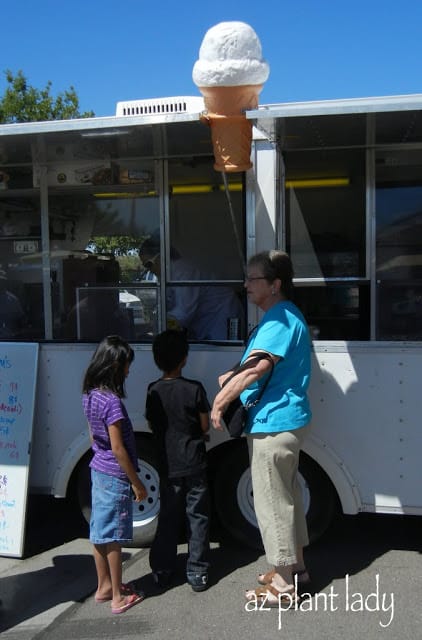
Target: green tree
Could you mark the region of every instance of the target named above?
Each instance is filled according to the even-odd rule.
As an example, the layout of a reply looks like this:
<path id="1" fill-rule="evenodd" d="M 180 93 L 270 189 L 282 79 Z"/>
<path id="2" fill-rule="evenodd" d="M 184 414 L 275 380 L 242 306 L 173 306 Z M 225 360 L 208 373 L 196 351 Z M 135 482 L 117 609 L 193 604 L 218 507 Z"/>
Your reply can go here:
<path id="1" fill-rule="evenodd" d="M 137 250 L 145 239 L 145 237 L 121 236 L 94 236 L 90 241 L 92 250 L 96 253 L 108 253 L 117 256 L 121 256 L 128 255 L 129 252 Z"/>
<path id="2" fill-rule="evenodd" d="M 4 124 L 37 121 L 57 120 L 90 117 L 96 115 L 92 111 L 80 113 L 79 108 L 79 99 L 73 86 L 55 97 L 51 95 L 52 82 L 48 81 L 45 89 L 38 89 L 30 85 L 20 69 L 15 76 L 11 70 L 5 70 L 7 85 L 4 94 L 0 98 L 0 123 Z"/>

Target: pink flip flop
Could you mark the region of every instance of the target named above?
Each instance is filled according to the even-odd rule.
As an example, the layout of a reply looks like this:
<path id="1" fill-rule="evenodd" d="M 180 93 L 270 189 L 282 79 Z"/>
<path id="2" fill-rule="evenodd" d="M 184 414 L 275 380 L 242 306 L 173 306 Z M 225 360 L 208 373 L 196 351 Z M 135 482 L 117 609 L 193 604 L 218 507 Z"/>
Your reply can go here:
<path id="1" fill-rule="evenodd" d="M 122 583 L 120 591 L 123 596 L 130 595 L 134 593 L 136 593 L 136 589 L 129 583 L 128 584 L 124 583 Z M 112 600 L 111 596 L 107 597 L 99 598 L 101 597 L 95 597 L 95 602 L 98 603 L 102 603 L 107 602 Z"/>
<path id="2" fill-rule="evenodd" d="M 143 595 L 133 593 L 130 595 L 125 597 L 125 604 L 119 607 L 112 608 L 111 610 L 113 614 L 120 614 L 126 611 L 137 604 L 143 601 L 145 596 Z"/>

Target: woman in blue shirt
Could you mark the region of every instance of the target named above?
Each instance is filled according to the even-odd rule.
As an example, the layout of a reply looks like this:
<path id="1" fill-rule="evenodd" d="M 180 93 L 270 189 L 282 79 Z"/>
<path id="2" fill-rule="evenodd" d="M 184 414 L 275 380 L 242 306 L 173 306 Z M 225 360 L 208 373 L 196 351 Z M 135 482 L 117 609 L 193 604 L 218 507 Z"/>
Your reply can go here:
<path id="1" fill-rule="evenodd" d="M 310 359 L 311 341 L 306 323 L 300 311 L 290 299 L 293 287 L 293 268 L 289 256 L 284 252 L 273 250 L 257 254 L 249 260 L 245 285 L 249 301 L 257 305 L 265 314 L 249 339 L 242 361 L 246 360 L 257 351 L 266 351 L 271 355 L 274 365 L 273 373 L 259 403 L 249 410 L 246 429 L 250 458 L 255 510 L 268 562 L 272 567 L 271 571 L 258 577 L 262 587 L 247 591 L 246 598 L 253 603 L 277 606 L 281 603 L 291 607 L 298 600 L 297 585 L 310 580 L 303 559 L 303 548 L 309 542 L 302 497 L 297 481 L 297 475 L 300 449 L 308 431 L 311 415 L 307 394 L 310 377 Z M 239 396 L 244 404 L 255 396 L 271 369 L 271 362 L 261 359 L 231 379 L 219 392 L 214 401 L 211 417 L 215 429 L 222 429 L 222 415 L 230 401 Z M 219 378 L 220 387 L 232 372 L 227 372 Z"/>

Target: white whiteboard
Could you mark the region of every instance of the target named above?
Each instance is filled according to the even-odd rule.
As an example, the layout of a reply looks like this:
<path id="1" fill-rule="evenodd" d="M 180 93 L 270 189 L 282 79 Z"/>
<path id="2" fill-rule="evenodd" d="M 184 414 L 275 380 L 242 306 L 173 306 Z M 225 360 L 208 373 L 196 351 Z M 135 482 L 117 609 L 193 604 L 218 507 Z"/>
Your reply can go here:
<path id="1" fill-rule="evenodd" d="M 0 556 L 22 557 L 23 552 L 31 441 L 32 434 L 38 358 L 38 344 L 30 343 L 5 343 L 0 343 Z"/>

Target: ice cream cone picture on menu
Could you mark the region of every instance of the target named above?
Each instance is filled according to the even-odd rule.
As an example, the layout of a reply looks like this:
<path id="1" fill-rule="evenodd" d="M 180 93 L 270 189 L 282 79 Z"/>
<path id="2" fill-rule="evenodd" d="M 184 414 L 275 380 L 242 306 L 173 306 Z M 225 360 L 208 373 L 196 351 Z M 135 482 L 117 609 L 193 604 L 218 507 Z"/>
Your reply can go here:
<path id="1" fill-rule="evenodd" d="M 214 169 L 224 172 L 235 172 L 249 170 L 252 165 L 250 159 L 252 135 L 252 122 L 246 119 L 245 110 L 257 109 L 259 95 L 269 75 L 269 65 L 262 57 L 262 51 L 260 41 L 253 29 L 245 23 L 236 21 L 219 23 L 208 30 L 203 39 L 199 53 L 199 57 L 193 68 L 192 78 L 204 97 L 205 106 L 207 111 L 203 116 L 203 120 L 210 126 L 215 160 Z"/>

